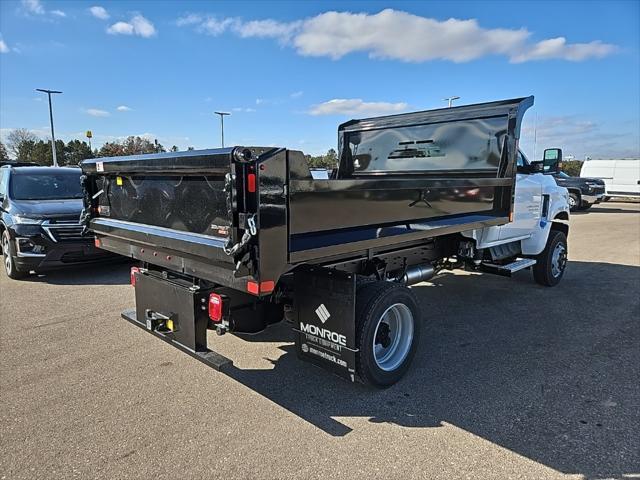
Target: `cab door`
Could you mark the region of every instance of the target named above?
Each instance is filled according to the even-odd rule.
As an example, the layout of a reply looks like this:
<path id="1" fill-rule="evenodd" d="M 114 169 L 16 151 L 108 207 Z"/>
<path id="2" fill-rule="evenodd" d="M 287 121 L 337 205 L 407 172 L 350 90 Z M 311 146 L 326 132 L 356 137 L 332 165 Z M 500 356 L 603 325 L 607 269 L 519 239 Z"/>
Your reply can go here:
<path id="1" fill-rule="evenodd" d="M 528 174 L 516 173 L 515 200 L 513 214 L 513 221 L 505 225 L 501 226 L 500 237 L 501 240 L 516 239 L 532 234 L 538 226 L 541 219 L 542 203 L 542 173 Z M 529 163 L 522 152 L 518 150 L 517 163 L 519 167 Z"/>

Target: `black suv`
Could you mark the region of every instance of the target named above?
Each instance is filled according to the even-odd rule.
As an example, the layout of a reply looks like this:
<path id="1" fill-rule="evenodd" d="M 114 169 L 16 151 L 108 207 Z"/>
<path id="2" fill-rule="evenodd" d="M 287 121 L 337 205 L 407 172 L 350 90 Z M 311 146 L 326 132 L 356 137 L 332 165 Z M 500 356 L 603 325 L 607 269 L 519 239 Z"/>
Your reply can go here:
<path id="1" fill-rule="evenodd" d="M 563 172 L 560 172 L 553 175 L 558 185 L 566 188 L 569 193 L 569 205 L 571 211 L 585 210 L 598 203 L 602 200 L 605 194 L 605 184 L 603 180 L 595 178 L 591 178 L 573 177 Z"/>
<path id="2" fill-rule="evenodd" d="M 113 255 L 95 247 L 93 236 L 83 234 L 83 226 L 78 222 L 83 206 L 83 196 L 80 180 L 81 172 L 80 168 L 54 167 L 14 167 L 6 165 L 0 168 L 0 236 L 5 270 L 9 277 L 15 279 L 26 276 L 30 271 L 40 271 L 77 263 L 104 260 Z"/>

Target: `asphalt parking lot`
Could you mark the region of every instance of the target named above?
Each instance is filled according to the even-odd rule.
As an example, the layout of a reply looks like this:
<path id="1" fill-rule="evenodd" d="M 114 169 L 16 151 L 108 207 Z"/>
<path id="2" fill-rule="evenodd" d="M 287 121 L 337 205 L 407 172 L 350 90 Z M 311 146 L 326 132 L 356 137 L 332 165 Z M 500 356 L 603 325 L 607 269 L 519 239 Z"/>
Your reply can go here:
<path id="1" fill-rule="evenodd" d="M 286 325 L 278 325 L 257 337 L 210 336 L 209 345 L 236 362 L 228 376 L 217 372 L 120 319 L 120 312 L 134 303 L 126 265 L 119 264 L 53 273 L 17 283 L 0 274 L 1 340 L 0 478 L 7 478 L 377 478 L 636 478 L 640 471 L 640 204 L 610 202 L 572 216 L 569 240 L 570 263 L 562 284 L 552 289 L 537 286 L 526 271 L 513 279 L 466 273 L 447 274 L 415 288 L 423 305 L 426 328 L 412 371 L 402 382 L 383 392 L 348 383 L 296 358 Z"/>

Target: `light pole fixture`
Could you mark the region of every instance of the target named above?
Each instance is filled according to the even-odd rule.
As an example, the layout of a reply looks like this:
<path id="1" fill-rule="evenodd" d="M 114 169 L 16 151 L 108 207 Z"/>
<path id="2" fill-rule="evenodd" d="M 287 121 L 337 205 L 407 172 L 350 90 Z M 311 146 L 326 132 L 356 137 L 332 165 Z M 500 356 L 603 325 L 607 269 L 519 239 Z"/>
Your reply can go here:
<path id="1" fill-rule="evenodd" d="M 64 92 L 45 89 L 36 89 L 36 91 L 47 93 L 49 106 L 50 120 L 52 140 L 52 146 L 53 164 L 54 168 L 58 166 L 56 149 L 53 120 L 51 94 L 60 94 Z"/>
<path id="2" fill-rule="evenodd" d="M 221 147 L 224 148 L 224 116 L 231 115 L 231 113 L 229 112 L 215 111 L 214 114 L 216 114 L 220 116 L 221 124 Z"/>
<path id="3" fill-rule="evenodd" d="M 448 108 L 451 108 L 454 100 L 460 99 L 460 97 L 458 96 L 452 96 L 450 97 L 444 98 L 443 101 L 447 101 L 448 103 Z"/>

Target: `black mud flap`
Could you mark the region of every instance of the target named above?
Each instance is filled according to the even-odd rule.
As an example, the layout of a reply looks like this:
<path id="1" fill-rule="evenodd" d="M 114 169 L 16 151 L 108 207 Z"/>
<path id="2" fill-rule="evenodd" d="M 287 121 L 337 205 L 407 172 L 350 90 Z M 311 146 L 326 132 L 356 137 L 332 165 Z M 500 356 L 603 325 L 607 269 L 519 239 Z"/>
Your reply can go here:
<path id="1" fill-rule="evenodd" d="M 297 315 L 296 332 L 296 351 L 301 358 L 327 369 L 340 376 L 352 381 L 356 380 L 356 348 L 355 305 L 356 283 L 355 275 L 323 269 L 311 269 L 294 273 L 295 290 L 294 307 Z"/>
<path id="2" fill-rule="evenodd" d="M 129 310 L 122 313 L 124 319 L 172 345 L 214 368 L 220 371 L 232 365 L 231 360 L 207 348 L 207 328 L 208 318 L 207 303 L 210 290 L 195 288 L 189 285 L 183 284 L 178 280 L 171 280 L 140 272 L 136 274 L 136 310 Z"/>

